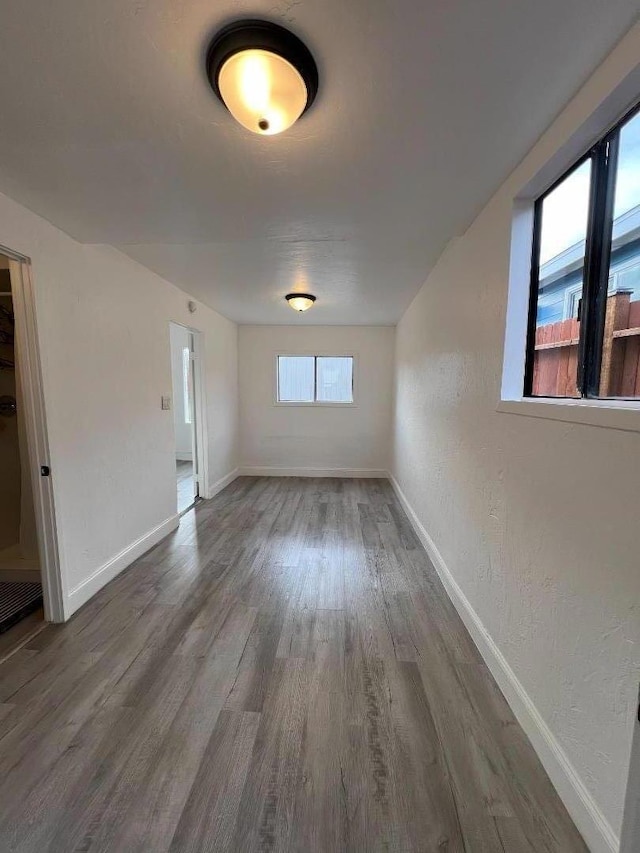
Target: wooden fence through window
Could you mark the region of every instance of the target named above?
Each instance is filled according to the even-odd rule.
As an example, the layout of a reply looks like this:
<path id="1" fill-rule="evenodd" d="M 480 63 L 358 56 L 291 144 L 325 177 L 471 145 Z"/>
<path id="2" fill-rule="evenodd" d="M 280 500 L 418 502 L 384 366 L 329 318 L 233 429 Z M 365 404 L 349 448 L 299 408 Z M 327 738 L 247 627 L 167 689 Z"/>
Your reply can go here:
<path id="1" fill-rule="evenodd" d="M 640 300 L 631 301 L 631 292 L 620 291 L 608 297 L 604 330 L 600 384 L 600 397 L 640 397 Z M 577 380 L 577 359 L 580 328 L 578 320 L 574 318 L 538 327 L 536 331 L 532 393 L 536 396 L 578 397 Z"/>

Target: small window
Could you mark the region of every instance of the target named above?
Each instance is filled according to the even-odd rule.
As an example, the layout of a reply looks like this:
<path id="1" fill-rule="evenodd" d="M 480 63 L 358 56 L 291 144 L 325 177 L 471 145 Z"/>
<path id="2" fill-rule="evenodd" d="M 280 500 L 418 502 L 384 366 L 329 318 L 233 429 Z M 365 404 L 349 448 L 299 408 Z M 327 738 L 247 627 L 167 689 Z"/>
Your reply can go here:
<path id="1" fill-rule="evenodd" d="M 277 402 L 313 404 L 331 403 L 346 404 L 353 403 L 353 356 L 284 356 L 277 357 Z"/>
<path id="2" fill-rule="evenodd" d="M 640 112 L 633 113 L 598 142 L 589 153 L 536 202 L 535 212 L 525 395 L 535 397 L 640 398 Z"/>
<path id="3" fill-rule="evenodd" d="M 301 402 L 310 403 L 315 401 L 315 381 L 314 377 L 315 365 L 315 357 L 283 356 L 278 356 L 278 401 L 283 402 Z"/>

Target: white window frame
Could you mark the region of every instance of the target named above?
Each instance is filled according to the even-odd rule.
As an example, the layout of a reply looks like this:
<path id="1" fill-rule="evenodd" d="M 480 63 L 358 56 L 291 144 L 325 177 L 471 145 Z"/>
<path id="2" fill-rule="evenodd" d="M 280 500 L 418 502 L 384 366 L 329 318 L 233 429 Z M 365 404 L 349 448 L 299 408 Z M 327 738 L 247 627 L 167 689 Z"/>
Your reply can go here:
<path id="1" fill-rule="evenodd" d="M 525 373 L 535 200 L 539 197 L 563 175 L 601 138 L 622 119 L 640 98 L 640 65 L 637 65 L 603 101 L 589 114 L 585 113 L 569 138 L 515 195 L 512 210 L 508 292 L 502 378 L 500 397 L 496 407 L 496 412 L 640 433 L 640 400 L 547 398 L 524 397 L 524 379 Z"/>
<path id="2" fill-rule="evenodd" d="M 618 276 L 630 270 L 640 266 L 640 262 L 636 259 L 634 260 L 629 260 L 623 264 L 612 273 L 609 278 L 608 293 L 616 292 Z"/>
<path id="3" fill-rule="evenodd" d="M 574 318 L 577 316 L 577 303 L 581 297 L 583 289 L 583 284 L 582 281 L 577 284 L 565 289 L 563 311 L 563 320 Z"/>
<path id="4" fill-rule="evenodd" d="M 319 407 L 340 408 L 352 408 L 357 407 L 358 367 L 358 357 L 356 353 L 352 352 L 325 350 L 315 350 L 275 351 L 273 361 L 274 368 L 273 391 L 273 405 L 277 407 L 298 407 L 315 408 Z M 352 358 L 352 378 L 353 400 L 349 402 L 315 401 L 282 401 L 278 399 L 279 394 L 278 383 L 278 357 L 309 357 Z"/>
<path id="5" fill-rule="evenodd" d="M 563 320 L 574 318 L 577 316 L 577 303 L 582 296 L 583 286 L 583 282 L 581 281 L 566 289 L 564 294 L 563 309 Z M 608 290 L 609 294 L 615 292 L 617 285 L 618 276 L 629 270 L 640 266 L 640 262 L 637 259 L 628 261 L 622 265 L 613 273 L 609 277 Z"/>

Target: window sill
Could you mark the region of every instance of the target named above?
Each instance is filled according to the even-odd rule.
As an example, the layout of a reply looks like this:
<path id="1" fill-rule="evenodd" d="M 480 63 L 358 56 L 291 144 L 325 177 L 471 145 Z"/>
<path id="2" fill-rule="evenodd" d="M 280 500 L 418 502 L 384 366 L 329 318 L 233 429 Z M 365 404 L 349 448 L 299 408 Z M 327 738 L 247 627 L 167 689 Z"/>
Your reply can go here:
<path id="1" fill-rule="evenodd" d="M 497 412 L 591 426 L 633 432 L 640 432 L 640 401 L 587 400 L 549 399 L 528 399 L 503 400 L 498 403 Z"/>
<path id="2" fill-rule="evenodd" d="M 326 407 L 333 408 L 353 408 L 357 407 L 357 403 L 353 402 L 333 402 L 325 401 L 307 402 L 285 401 L 275 401 L 272 406 L 279 407 L 293 407 L 316 408 L 322 408 Z"/>

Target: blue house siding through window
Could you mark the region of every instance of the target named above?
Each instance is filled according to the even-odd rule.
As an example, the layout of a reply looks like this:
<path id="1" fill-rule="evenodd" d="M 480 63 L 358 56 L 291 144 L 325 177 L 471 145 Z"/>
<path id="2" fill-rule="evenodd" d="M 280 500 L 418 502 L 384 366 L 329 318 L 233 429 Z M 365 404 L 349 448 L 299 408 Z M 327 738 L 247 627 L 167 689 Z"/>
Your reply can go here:
<path id="1" fill-rule="evenodd" d="M 537 327 L 577 317 L 577 308 L 582 289 L 584 250 L 584 241 L 580 241 L 540 266 L 537 320 Z M 609 282 L 609 294 L 624 290 L 631 292 L 631 301 L 640 300 L 640 205 L 614 220 Z"/>

